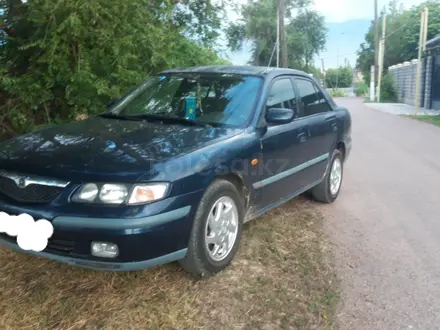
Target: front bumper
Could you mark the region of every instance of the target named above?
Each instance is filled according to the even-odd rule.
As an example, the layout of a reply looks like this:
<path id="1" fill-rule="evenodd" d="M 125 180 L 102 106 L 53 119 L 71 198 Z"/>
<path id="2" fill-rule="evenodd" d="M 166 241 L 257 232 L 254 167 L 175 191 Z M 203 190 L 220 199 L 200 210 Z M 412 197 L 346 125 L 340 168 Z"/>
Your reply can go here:
<path id="1" fill-rule="evenodd" d="M 95 269 L 117 271 L 125 271 L 142 269 L 181 259 L 185 257 L 193 221 L 194 213 L 202 192 L 196 192 L 157 202 L 163 204 L 160 208 L 155 204 L 154 210 L 160 209 L 160 212 L 146 216 L 131 218 L 106 218 L 60 215 L 50 219 L 54 228 L 54 234 L 50 239 L 47 248 L 42 252 L 24 251 L 16 243 L 16 239 L 0 233 L 0 245 L 5 245 L 17 250 L 77 266 Z M 91 241 L 110 242 L 119 245 L 119 255 L 114 259 L 91 256 Z M 31 213 L 29 209 L 19 210 L 15 207 L 10 208 L 5 205 L 0 204 L 0 210 L 11 214 L 28 213 L 38 220 L 39 216 Z M 149 214 L 149 210 L 142 210 L 141 214 Z M 149 209 L 154 204 L 143 206 Z"/>
<path id="2" fill-rule="evenodd" d="M 96 261 L 84 259 L 80 259 L 68 257 L 46 252 L 42 252 L 24 251 L 19 248 L 17 244 L 11 242 L 0 238 L 0 245 L 7 246 L 15 250 L 57 261 L 80 267 L 98 270 L 119 271 L 129 271 L 145 269 L 158 265 L 160 265 L 182 259 L 186 256 L 187 249 L 182 249 L 159 257 L 143 261 L 131 262 L 110 262 Z"/>

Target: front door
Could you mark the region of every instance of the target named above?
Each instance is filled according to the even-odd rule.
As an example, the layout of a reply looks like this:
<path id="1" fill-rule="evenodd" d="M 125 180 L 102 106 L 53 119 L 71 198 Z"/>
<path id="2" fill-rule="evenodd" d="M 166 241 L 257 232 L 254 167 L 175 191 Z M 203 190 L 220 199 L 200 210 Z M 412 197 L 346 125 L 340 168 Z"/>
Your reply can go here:
<path id="1" fill-rule="evenodd" d="M 266 132 L 262 135 L 261 139 L 263 166 L 261 167 L 260 180 L 253 185 L 256 190 L 261 190 L 261 208 L 279 202 L 283 199 L 299 190 L 306 184 L 302 175 L 301 166 L 306 160 L 304 155 L 307 147 L 309 133 L 306 121 L 300 119 L 296 119 L 291 122 L 283 125 L 268 126 Z M 291 77 L 283 77 L 274 80 L 270 89 L 266 105 L 266 109 L 271 108 L 289 108 L 297 111 L 298 107 L 297 98 L 293 86 Z"/>
<path id="2" fill-rule="evenodd" d="M 311 79 L 297 77 L 294 81 L 297 92 L 300 97 L 300 105 L 302 109 L 300 115 L 308 122 L 310 137 L 309 135 L 308 147 L 306 153 L 309 165 L 305 170 L 304 174 L 308 179 L 310 184 L 314 183 L 320 180 L 325 173 L 328 162 L 332 152 L 336 144 L 338 130 L 336 116 L 334 112 L 321 91 Z"/>

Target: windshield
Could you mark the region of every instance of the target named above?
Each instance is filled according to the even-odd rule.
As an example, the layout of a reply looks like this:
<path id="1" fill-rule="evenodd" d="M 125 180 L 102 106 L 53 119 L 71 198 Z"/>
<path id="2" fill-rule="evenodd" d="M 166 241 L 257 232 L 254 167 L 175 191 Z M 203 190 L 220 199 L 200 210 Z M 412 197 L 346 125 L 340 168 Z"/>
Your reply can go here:
<path id="1" fill-rule="evenodd" d="M 110 109 L 110 113 L 122 116 L 139 117 L 158 116 L 165 118 L 189 120 L 205 123 L 241 127 L 246 124 L 250 116 L 262 83 L 262 79 L 258 77 L 226 74 L 171 74 L 173 75 L 156 76 L 150 79 L 122 99 Z"/>

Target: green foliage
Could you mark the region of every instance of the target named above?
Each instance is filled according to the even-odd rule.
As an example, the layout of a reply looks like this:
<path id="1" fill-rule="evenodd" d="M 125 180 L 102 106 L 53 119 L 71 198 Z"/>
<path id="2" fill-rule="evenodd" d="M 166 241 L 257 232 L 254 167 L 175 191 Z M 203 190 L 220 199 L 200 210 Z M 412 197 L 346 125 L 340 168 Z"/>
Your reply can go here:
<path id="1" fill-rule="evenodd" d="M 308 73 L 312 74 L 317 80 L 322 80 L 324 77 L 320 69 L 317 68 L 313 66 L 309 66 L 305 71 Z"/>
<path id="2" fill-rule="evenodd" d="M 176 26 L 180 27 L 185 31 L 185 35 L 200 40 L 205 46 L 213 46 L 219 35 L 219 31 L 222 25 L 222 21 L 226 14 L 224 9 L 226 5 L 230 0 L 178 0 L 150 0 L 149 3 L 154 3 L 154 5 L 149 5 L 156 10 L 165 6 L 172 8 L 173 14 L 173 20 Z"/>
<path id="3" fill-rule="evenodd" d="M 356 96 L 367 96 L 368 94 L 369 89 L 368 85 L 364 82 L 359 82 L 355 87 L 355 92 Z"/>
<path id="4" fill-rule="evenodd" d="M 297 54 L 304 65 L 304 70 L 308 71 L 310 64 L 313 60 L 314 56 L 325 49 L 327 30 L 325 26 L 325 20 L 323 16 L 314 11 L 306 10 L 302 10 L 298 14 L 287 27 L 286 32 L 289 35 L 288 52 L 293 54 Z"/>
<path id="5" fill-rule="evenodd" d="M 397 91 L 393 75 L 391 73 L 387 72 L 387 73 L 383 75 L 381 82 L 380 99 L 381 102 L 397 102 Z"/>
<path id="6" fill-rule="evenodd" d="M 219 1 L 203 0 L 186 0 L 177 5 L 175 0 L 129 0 L 119 1 L 97 0 L 28 0 L 25 4 L 18 0 L 0 0 L 0 4 L 5 10 L 2 15 L 7 27 L 0 42 L 6 41 L 0 52 L 0 104 L 2 116 L 0 120 L 0 130 L 21 133 L 41 124 L 56 123 L 73 119 L 79 114 L 96 114 L 104 111 L 109 99 L 119 96 L 151 75 L 166 68 L 209 64 L 225 64 L 211 49 L 221 22 L 222 6 Z"/>
<path id="7" fill-rule="evenodd" d="M 409 117 L 423 121 L 433 124 L 440 127 L 440 115 L 408 115 L 408 117 Z"/>
<path id="8" fill-rule="evenodd" d="M 330 88 L 336 88 L 340 87 L 344 88 L 347 87 L 351 87 L 353 83 L 353 71 L 351 68 L 347 67 L 341 67 L 337 69 L 328 69 L 325 76 L 326 86 Z"/>
<path id="9" fill-rule="evenodd" d="M 241 49 L 245 41 L 252 41 L 252 56 L 251 63 L 255 65 L 268 65 L 276 42 L 277 26 L 276 27 L 277 7 L 277 2 L 272 0 L 260 0 L 253 1 L 239 7 L 239 12 L 243 18 L 235 22 L 231 23 L 228 27 L 226 31 L 228 38 L 228 45 L 234 51 Z M 285 3 L 286 40 L 288 53 L 288 61 L 289 67 L 308 71 L 314 56 L 325 48 L 326 34 L 327 33 L 324 22 L 324 17 L 315 11 L 308 10 L 309 0 L 286 0 Z M 293 9 L 297 9 L 297 15 L 294 17 L 290 16 Z M 275 55 L 272 59 L 271 65 L 275 65 Z"/>
<path id="10" fill-rule="evenodd" d="M 332 90 L 329 92 L 330 96 L 335 97 L 344 97 L 345 95 L 344 91 L 339 89 L 334 89 L 336 90 Z"/>
<path id="11" fill-rule="evenodd" d="M 385 44 L 384 69 L 390 66 L 417 58 L 419 37 L 420 21 L 420 13 L 426 5 L 429 9 L 428 32 L 428 40 L 440 34 L 440 6 L 438 0 L 427 1 L 406 11 L 403 6 L 399 6 L 397 0 L 394 0 L 389 3 L 387 11 L 386 23 L 387 35 L 392 34 L 386 38 Z M 357 67 L 362 73 L 366 82 L 370 82 L 370 71 L 371 65 L 374 65 L 374 22 L 372 22 L 370 28 L 365 37 L 365 41 L 361 44 L 358 52 Z M 379 21 L 379 32 L 382 28 L 382 20 L 383 14 L 382 12 Z"/>

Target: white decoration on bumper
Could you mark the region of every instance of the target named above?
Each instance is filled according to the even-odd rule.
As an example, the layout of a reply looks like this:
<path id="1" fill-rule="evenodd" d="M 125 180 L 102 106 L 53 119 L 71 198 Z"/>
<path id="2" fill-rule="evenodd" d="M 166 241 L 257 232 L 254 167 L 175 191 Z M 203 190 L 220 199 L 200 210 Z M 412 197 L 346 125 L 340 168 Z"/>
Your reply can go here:
<path id="1" fill-rule="evenodd" d="M 17 243 L 22 250 L 31 250 L 37 252 L 43 251 L 47 246 L 48 240 L 53 234 L 54 230 L 52 225 L 47 219 L 41 219 L 37 221 L 34 221 L 33 217 L 28 214 L 21 214 L 17 216 L 11 216 L 4 212 L 0 212 L 0 233 L 5 233 L 10 236 L 17 237 Z"/>

